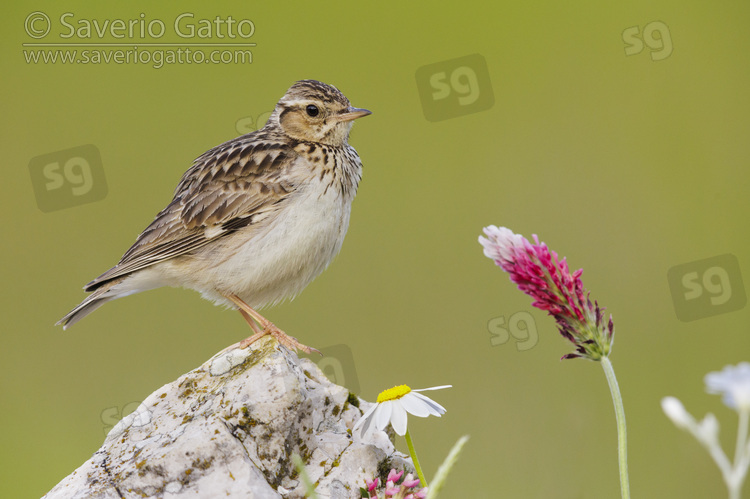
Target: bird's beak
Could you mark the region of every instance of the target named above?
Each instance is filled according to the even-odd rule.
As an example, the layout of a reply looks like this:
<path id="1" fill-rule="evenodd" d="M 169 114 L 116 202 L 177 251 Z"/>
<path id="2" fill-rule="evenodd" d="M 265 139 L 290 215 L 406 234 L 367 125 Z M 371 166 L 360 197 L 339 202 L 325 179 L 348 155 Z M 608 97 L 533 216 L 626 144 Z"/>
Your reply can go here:
<path id="1" fill-rule="evenodd" d="M 372 112 L 366 109 L 350 107 L 345 110 L 345 111 L 338 115 L 338 121 L 343 122 L 349 121 L 372 114 Z"/>

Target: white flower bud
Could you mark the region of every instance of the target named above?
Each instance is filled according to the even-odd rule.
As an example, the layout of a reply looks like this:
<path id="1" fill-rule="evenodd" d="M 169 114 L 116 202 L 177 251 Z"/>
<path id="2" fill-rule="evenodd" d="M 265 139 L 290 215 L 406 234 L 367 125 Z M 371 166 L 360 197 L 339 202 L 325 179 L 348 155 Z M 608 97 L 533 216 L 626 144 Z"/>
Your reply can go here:
<path id="1" fill-rule="evenodd" d="M 689 429 L 694 426 L 696 423 L 695 419 L 686 411 L 682 403 L 676 397 L 666 397 L 661 400 L 661 405 L 664 412 L 672 421 L 677 427 L 684 429 Z"/>

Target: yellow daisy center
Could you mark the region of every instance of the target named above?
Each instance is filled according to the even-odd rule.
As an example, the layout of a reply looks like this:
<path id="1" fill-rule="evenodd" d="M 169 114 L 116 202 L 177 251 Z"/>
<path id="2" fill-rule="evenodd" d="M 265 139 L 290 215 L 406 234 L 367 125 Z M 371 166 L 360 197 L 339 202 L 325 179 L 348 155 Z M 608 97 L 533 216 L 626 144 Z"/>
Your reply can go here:
<path id="1" fill-rule="evenodd" d="M 393 400 L 398 399 L 411 392 L 411 388 L 406 385 L 398 385 L 384 391 L 379 394 L 377 398 L 377 403 L 381 403 L 389 400 Z"/>

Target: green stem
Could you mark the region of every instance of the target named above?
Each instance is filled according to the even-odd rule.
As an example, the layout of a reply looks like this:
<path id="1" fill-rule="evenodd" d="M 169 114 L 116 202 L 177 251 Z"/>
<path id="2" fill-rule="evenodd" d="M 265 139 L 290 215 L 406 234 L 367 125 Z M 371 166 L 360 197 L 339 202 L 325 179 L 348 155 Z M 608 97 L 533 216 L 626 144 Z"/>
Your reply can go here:
<path id="1" fill-rule="evenodd" d="M 406 441 L 408 446 L 411 457 L 419 478 L 421 487 L 427 487 L 427 482 L 422 471 L 412 440 L 409 432 L 407 429 L 405 436 Z"/>
<path id="2" fill-rule="evenodd" d="M 298 472 L 303 484 L 305 488 L 306 493 L 305 497 L 312 499 L 318 499 L 318 496 L 310 479 L 305 469 L 304 463 L 299 455 L 295 453 L 291 457 L 291 459 Z"/>
<path id="3" fill-rule="evenodd" d="M 614 405 L 618 434 L 618 453 L 621 493 L 622 499 L 629 499 L 630 497 L 627 461 L 627 436 L 625 414 L 622 399 L 619 388 L 611 362 L 608 357 L 602 357 L 601 363 L 604 370 L 611 393 Z"/>

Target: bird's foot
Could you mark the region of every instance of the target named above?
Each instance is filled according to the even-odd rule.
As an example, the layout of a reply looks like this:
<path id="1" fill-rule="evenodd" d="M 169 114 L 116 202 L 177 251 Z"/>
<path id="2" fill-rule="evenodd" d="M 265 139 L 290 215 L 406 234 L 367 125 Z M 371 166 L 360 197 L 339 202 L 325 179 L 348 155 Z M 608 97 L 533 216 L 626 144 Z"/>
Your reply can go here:
<path id="1" fill-rule="evenodd" d="M 295 352 L 301 350 L 306 353 L 316 352 L 321 355 L 323 354 L 316 349 L 299 343 L 295 338 L 288 335 L 281 330 L 267 319 L 261 315 L 236 295 L 232 294 L 224 295 L 235 304 L 243 317 L 253 330 L 256 333 L 237 344 L 241 350 L 246 348 L 263 336 L 270 334 L 282 345 Z"/>
<path id="2" fill-rule="evenodd" d="M 271 335 L 282 345 L 295 352 L 301 350 L 306 353 L 316 352 L 322 355 L 320 351 L 314 348 L 302 344 L 295 338 L 285 333 L 272 323 L 269 322 L 264 325 L 264 330 L 249 337 L 243 340 L 239 344 L 239 348 L 243 349 L 248 347 L 260 338 L 266 335 Z"/>

